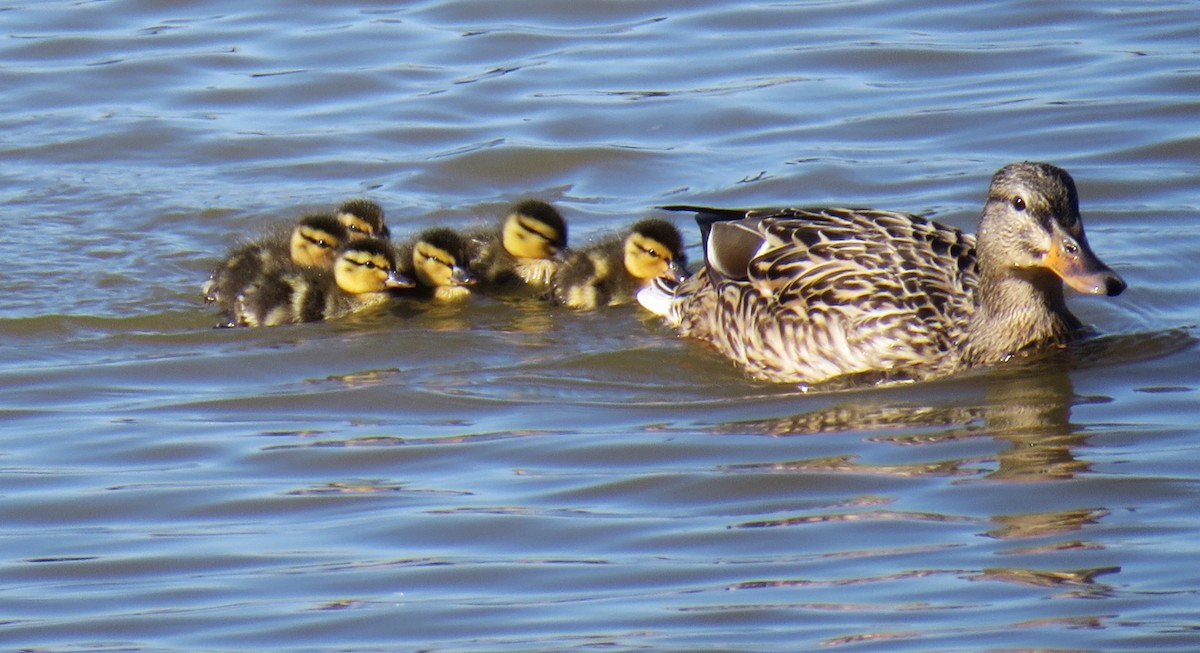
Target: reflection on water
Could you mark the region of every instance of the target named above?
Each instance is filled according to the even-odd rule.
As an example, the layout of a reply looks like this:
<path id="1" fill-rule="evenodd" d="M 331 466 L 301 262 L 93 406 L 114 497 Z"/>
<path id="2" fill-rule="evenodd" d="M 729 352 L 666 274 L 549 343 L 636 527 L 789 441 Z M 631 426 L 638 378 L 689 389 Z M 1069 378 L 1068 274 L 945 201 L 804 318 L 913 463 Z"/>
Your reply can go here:
<path id="1" fill-rule="evenodd" d="M 879 403 L 868 395 L 856 394 L 850 402 L 836 402 L 826 407 L 786 417 L 726 422 L 711 427 L 712 433 L 792 436 L 825 433 L 877 433 L 885 430 L 888 435 L 868 435 L 869 440 L 907 446 L 938 444 L 961 439 L 987 437 L 1006 442 L 1009 446 L 996 457 L 997 468 L 987 473 L 967 468 L 987 461 L 975 458 L 897 466 L 863 465 L 845 457 L 774 463 L 769 466 L 776 469 L 843 471 L 905 476 L 982 474 L 989 480 L 1017 481 L 1064 480 L 1089 469 L 1087 463 L 1077 460 L 1071 450 L 1084 444 L 1087 434 L 1069 421 L 1072 406 L 1111 401 L 1108 397 L 1080 397 L 1075 394 L 1068 370 L 1090 365 L 1111 364 L 1119 360 L 1151 360 L 1190 348 L 1197 342 L 1188 330 L 1177 329 L 1149 334 L 1114 336 L 1086 340 L 1067 349 L 1053 349 L 1040 356 L 977 374 L 985 391 L 975 402 L 940 405 Z"/>

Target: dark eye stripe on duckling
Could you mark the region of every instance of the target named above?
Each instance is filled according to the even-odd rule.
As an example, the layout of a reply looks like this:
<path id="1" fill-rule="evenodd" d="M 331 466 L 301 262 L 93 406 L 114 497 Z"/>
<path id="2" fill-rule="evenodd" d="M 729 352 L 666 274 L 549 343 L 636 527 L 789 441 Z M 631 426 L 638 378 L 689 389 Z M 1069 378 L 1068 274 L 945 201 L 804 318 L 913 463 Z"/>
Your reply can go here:
<path id="1" fill-rule="evenodd" d="M 337 239 L 329 234 L 314 231 L 309 229 L 301 228 L 300 235 L 304 240 L 318 247 L 329 249 L 336 247 Z"/>
<path id="2" fill-rule="evenodd" d="M 637 246 L 647 255 L 654 258 L 658 258 L 667 259 L 671 258 L 670 252 L 663 246 L 659 245 L 658 246 L 652 245 L 645 245 L 638 243 Z M 664 253 L 660 254 L 659 249 L 663 250 Z"/>
<path id="3" fill-rule="evenodd" d="M 428 261 L 435 262 L 446 267 L 453 267 L 456 263 L 455 257 L 449 253 L 441 249 L 423 243 L 418 245 L 417 253 Z"/>
<path id="4" fill-rule="evenodd" d="M 384 265 L 380 265 L 377 261 L 370 258 L 363 259 L 350 256 L 345 256 L 344 259 L 351 264 L 370 269 L 373 269 L 386 266 Z"/>
<path id="5" fill-rule="evenodd" d="M 550 243 L 556 243 L 558 240 L 558 233 L 552 228 L 539 221 L 527 220 L 518 218 L 517 222 L 525 231 Z"/>

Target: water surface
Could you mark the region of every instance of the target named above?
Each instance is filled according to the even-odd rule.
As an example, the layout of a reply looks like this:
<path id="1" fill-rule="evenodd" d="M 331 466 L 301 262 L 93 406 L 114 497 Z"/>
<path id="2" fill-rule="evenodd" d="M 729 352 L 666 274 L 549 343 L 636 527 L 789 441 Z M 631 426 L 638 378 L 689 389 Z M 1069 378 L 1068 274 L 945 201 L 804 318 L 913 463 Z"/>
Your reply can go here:
<path id="1" fill-rule="evenodd" d="M 363 3 L 82 1 L 11 2 L 0 8 L 0 77 L 8 98 L 0 112 L 3 285 L 0 318 L 0 646 L 37 651 L 226 651 L 529 650 L 1194 651 L 1200 640 L 1198 479 L 1196 281 L 1200 16 L 1191 2 L 980 2 L 614 3 L 473 2 Z M 540 196 L 561 206 L 576 242 L 619 228 L 669 202 L 735 206 L 838 203 L 919 212 L 973 230 L 990 174 L 1006 162 L 1050 160 L 1076 175 L 1091 245 L 1131 286 L 1120 298 L 1070 297 L 1074 311 L 1106 336 L 1045 360 L 930 384 L 815 394 L 751 382 L 703 346 L 681 340 L 633 307 L 584 314 L 479 299 L 463 308 L 384 312 L 335 323 L 257 330 L 216 330 L 198 287 L 229 246 L 269 225 L 361 195 L 383 203 L 395 233 L 492 221 L 517 197 Z"/>

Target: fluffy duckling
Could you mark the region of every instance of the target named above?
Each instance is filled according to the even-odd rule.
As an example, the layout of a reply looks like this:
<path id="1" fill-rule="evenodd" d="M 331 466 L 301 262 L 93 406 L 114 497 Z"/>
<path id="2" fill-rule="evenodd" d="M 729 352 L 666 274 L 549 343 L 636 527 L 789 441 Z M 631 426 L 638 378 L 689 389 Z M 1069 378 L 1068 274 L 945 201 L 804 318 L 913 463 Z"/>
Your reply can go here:
<path id="1" fill-rule="evenodd" d="M 230 326 L 266 326 L 317 321 L 344 316 L 384 302 L 389 298 L 388 291 L 395 288 L 411 287 L 414 283 L 398 272 L 394 252 L 386 241 L 369 238 L 352 242 L 338 255 L 331 270 L 293 266 L 267 274 L 248 287 L 235 301 L 229 322 Z"/>
<path id="2" fill-rule="evenodd" d="M 555 303 L 573 308 L 588 309 L 632 303 L 638 291 L 657 277 L 664 276 L 675 281 L 684 278 L 686 259 L 680 234 L 673 224 L 661 219 L 647 219 L 635 223 L 627 232 L 609 237 L 581 250 L 572 252 L 553 278 L 551 293 Z"/>
<path id="3" fill-rule="evenodd" d="M 449 228 L 438 227 L 425 230 L 399 248 L 398 257 L 403 273 L 417 283 L 412 289 L 400 294 L 407 296 L 445 301 L 465 299 L 471 292 L 470 286 L 476 284 L 477 278 L 467 266 L 468 248 L 467 240 Z"/>
<path id="4" fill-rule="evenodd" d="M 390 237 L 390 232 L 384 221 L 384 210 L 379 204 L 373 201 L 361 198 L 347 200 L 337 209 L 336 217 L 348 230 L 352 239 L 371 237 L 386 239 Z"/>
<path id="5" fill-rule="evenodd" d="M 215 270 L 203 287 L 206 302 L 216 304 L 227 313 L 231 310 L 234 302 L 241 293 L 254 282 L 268 274 L 290 266 L 331 269 L 342 245 L 349 241 L 349 233 L 339 220 L 331 214 L 305 215 L 290 230 L 280 225 L 257 240 L 246 243 L 234 249 Z"/>
<path id="6" fill-rule="evenodd" d="M 567 224 L 555 207 L 541 200 L 529 199 L 514 204 L 497 229 L 488 229 L 468 234 L 469 252 L 468 264 L 486 288 L 524 287 L 543 292 L 547 289 L 559 262 L 557 255 L 567 247 Z"/>

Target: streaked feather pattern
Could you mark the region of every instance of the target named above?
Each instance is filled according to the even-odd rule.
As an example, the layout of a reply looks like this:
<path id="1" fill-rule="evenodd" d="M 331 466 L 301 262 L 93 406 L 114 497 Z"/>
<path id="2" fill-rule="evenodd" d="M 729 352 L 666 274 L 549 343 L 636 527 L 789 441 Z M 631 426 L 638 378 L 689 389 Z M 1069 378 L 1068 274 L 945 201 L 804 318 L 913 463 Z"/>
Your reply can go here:
<path id="1" fill-rule="evenodd" d="M 918 380 L 942 376 L 973 366 L 999 362 L 1030 347 L 1067 341 L 1081 326 L 1063 302 L 1063 282 L 1084 293 L 1118 295 L 1126 284 L 1091 252 L 1081 227 L 1074 184 L 1067 172 L 1045 163 L 1021 163 L 1003 167 L 993 178 L 980 227 L 987 241 L 919 216 L 871 209 L 803 208 L 740 210 L 679 206 L 662 208 L 695 211 L 704 239 L 706 266 L 673 288 L 658 284 L 642 297 L 643 305 L 662 314 L 683 335 L 705 340 L 760 380 L 811 385 L 842 377 L 875 381 Z"/>

